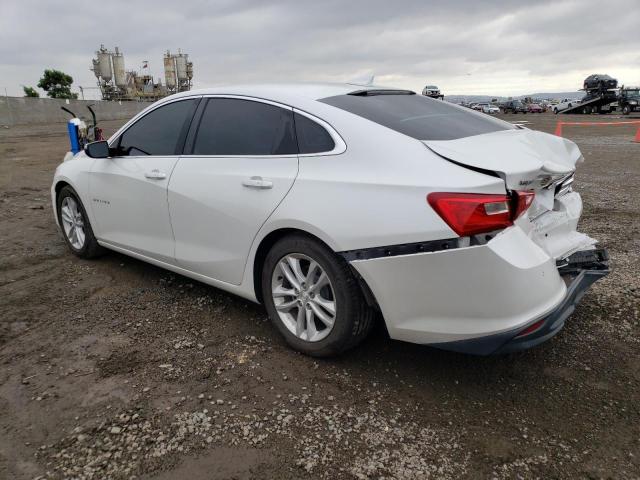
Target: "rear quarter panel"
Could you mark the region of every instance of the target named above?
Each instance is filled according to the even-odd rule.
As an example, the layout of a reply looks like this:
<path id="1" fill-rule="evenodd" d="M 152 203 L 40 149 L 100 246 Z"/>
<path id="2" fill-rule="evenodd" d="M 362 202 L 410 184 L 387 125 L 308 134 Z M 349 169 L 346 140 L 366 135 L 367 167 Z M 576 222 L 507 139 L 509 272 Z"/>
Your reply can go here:
<path id="1" fill-rule="evenodd" d="M 433 191 L 472 191 L 482 193 L 503 193 L 505 189 L 502 180 L 465 169 L 440 158 L 428 149 L 419 141 L 357 116 L 325 105 L 334 111 L 318 115 L 333 126 L 346 142 L 347 150 L 339 155 L 301 157 L 298 176 L 291 190 L 262 229 L 265 236 L 274 225 L 309 224 L 333 249 L 337 251 L 448 238 L 457 236 L 426 202 L 426 195 Z"/>

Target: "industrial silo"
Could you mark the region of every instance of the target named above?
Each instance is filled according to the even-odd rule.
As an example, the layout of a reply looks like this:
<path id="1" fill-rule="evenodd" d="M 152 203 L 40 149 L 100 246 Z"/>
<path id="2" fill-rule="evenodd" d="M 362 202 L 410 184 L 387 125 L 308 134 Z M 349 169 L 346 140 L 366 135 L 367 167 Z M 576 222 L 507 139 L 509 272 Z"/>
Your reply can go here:
<path id="1" fill-rule="evenodd" d="M 112 78 L 111 53 L 105 49 L 102 44 L 101 47 L 96 53 L 97 57 L 97 62 L 94 63 L 94 66 L 97 67 L 97 73 L 107 84 Z"/>
<path id="2" fill-rule="evenodd" d="M 164 63 L 165 79 L 166 87 L 170 90 L 175 89 L 176 85 L 176 70 L 174 56 L 171 55 L 169 50 L 164 56 Z"/>
<path id="3" fill-rule="evenodd" d="M 116 86 L 122 88 L 126 87 L 126 79 L 124 59 L 123 54 L 119 52 L 118 47 L 115 47 L 115 52 L 112 56 L 114 78 Z"/>
<path id="4" fill-rule="evenodd" d="M 177 53 L 179 54 L 175 56 L 176 60 L 176 64 L 177 76 L 179 83 L 182 83 L 188 80 L 187 69 L 187 64 L 188 54 Z"/>
<path id="5" fill-rule="evenodd" d="M 187 62 L 187 76 L 189 80 L 192 80 L 193 76 L 193 63 L 191 62 Z"/>

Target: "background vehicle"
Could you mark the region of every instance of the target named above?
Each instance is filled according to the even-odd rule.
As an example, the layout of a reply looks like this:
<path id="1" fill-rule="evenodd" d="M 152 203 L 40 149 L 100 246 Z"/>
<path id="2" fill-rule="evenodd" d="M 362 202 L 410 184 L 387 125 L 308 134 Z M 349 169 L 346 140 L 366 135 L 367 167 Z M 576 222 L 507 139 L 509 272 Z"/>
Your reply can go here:
<path id="1" fill-rule="evenodd" d="M 500 108 L 495 105 L 490 104 L 490 105 L 483 106 L 483 110 L 482 108 L 483 113 L 490 114 L 496 114 L 500 113 Z"/>
<path id="2" fill-rule="evenodd" d="M 344 85 L 240 86 L 179 93 L 153 104 L 127 123 L 106 142 L 95 142 L 57 167 L 51 191 L 56 220 L 71 251 L 82 258 L 96 257 L 107 247 L 264 304 L 275 327 L 293 348 L 314 356 L 336 355 L 365 339 L 378 310 L 392 338 L 481 355 L 518 350 L 543 342 L 558 332 L 586 288 L 608 272 L 605 252 L 594 247 L 597 241 L 575 230 L 583 206 L 579 194 L 571 189 L 576 164 L 582 157 L 576 145 L 567 139 L 538 132 L 404 90 Z"/>
<path id="3" fill-rule="evenodd" d="M 593 74 L 587 77 L 586 77 L 583 83 L 583 89 L 587 92 L 594 92 L 603 93 L 615 89 L 617 86 L 617 80 L 605 74 Z"/>
<path id="4" fill-rule="evenodd" d="M 480 103 L 475 104 L 474 109 L 475 110 L 480 111 L 487 114 L 495 114 L 500 113 L 500 108 L 487 102 L 482 102 Z"/>
<path id="5" fill-rule="evenodd" d="M 619 91 L 617 104 L 617 108 L 623 115 L 627 115 L 632 112 L 639 111 L 640 109 L 640 87 L 626 87 L 622 86 Z"/>
<path id="6" fill-rule="evenodd" d="M 437 86 L 433 85 L 426 85 L 422 91 L 422 95 L 437 99 L 444 99 L 444 95 L 440 92 L 440 90 Z"/>
<path id="7" fill-rule="evenodd" d="M 555 105 L 552 110 L 554 114 L 556 114 L 565 110 L 573 108 L 581 104 L 581 100 L 571 99 L 565 98 Z"/>
<path id="8" fill-rule="evenodd" d="M 530 103 L 526 105 L 527 111 L 530 113 L 543 113 L 544 111 L 543 107 L 541 105 L 534 103 Z"/>
<path id="9" fill-rule="evenodd" d="M 500 107 L 503 113 L 527 113 L 528 111 L 525 105 L 519 100 L 511 100 L 503 103 Z"/>
<path id="10" fill-rule="evenodd" d="M 587 77 L 583 83 L 583 89 L 586 93 L 579 105 L 574 105 L 558 112 L 566 114 L 573 113 L 589 114 L 594 113 L 606 113 L 612 110 L 612 105 L 617 99 L 616 89 L 618 81 L 608 75 L 600 74 L 595 74 Z"/>

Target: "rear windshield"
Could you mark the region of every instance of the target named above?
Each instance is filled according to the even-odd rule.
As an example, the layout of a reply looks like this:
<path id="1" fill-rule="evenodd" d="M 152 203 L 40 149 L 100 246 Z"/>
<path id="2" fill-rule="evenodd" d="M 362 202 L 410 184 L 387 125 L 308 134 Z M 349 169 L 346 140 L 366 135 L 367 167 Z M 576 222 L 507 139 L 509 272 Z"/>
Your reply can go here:
<path id="1" fill-rule="evenodd" d="M 347 94 L 320 99 L 319 101 L 347 111 L 419 140 L 452 140 L 471 136 L 517 128 L 507 123 L 445 102 L 420 95 L 410 94 L 351 95 Z"/>

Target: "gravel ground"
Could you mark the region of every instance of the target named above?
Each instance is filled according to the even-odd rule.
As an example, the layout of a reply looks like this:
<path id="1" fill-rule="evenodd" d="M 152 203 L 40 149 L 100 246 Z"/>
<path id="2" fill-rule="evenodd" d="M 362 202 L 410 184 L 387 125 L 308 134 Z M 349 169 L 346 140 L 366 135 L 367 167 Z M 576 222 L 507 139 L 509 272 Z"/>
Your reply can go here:
<path id="1" fill-rule="evenodd" d="M 392 341 L 379 325 L 364 345 L 339 358 L 324 360 L 309 359 L 288 349 L 270 325 L 263 308 L 207 286 L 113 252 L 95 261 L 82 261 L 68 252 L 53 223 L 49 194 L 51 175 L 68 147 L 64 125 L 50 125 L 0 130 L 0 478 L 163 479 L 281 478 L 286 479 L 329 478 L 442 479 L 457 478 L 640 478 L 640 276 L 640 144 L 632 143 L 633 127 L 565 128 L 563 133 L 581 145 L 586 161 L 578 170 L 576 188 L 584 195 L 585 211 L 580 228 L 611 250 L 613 272 L 586 295 L 562 332 L 549 342 L 531 351 L 502 357 L 478 358 Z M 506 117 L 530 122 L 531 128 L 552 132 L 559 117 L 545 114 Z M 104 122 L 107 133 L 116 130 L 118 122 Z M 562 120 L 586 120 L 568 116 Z"/>

